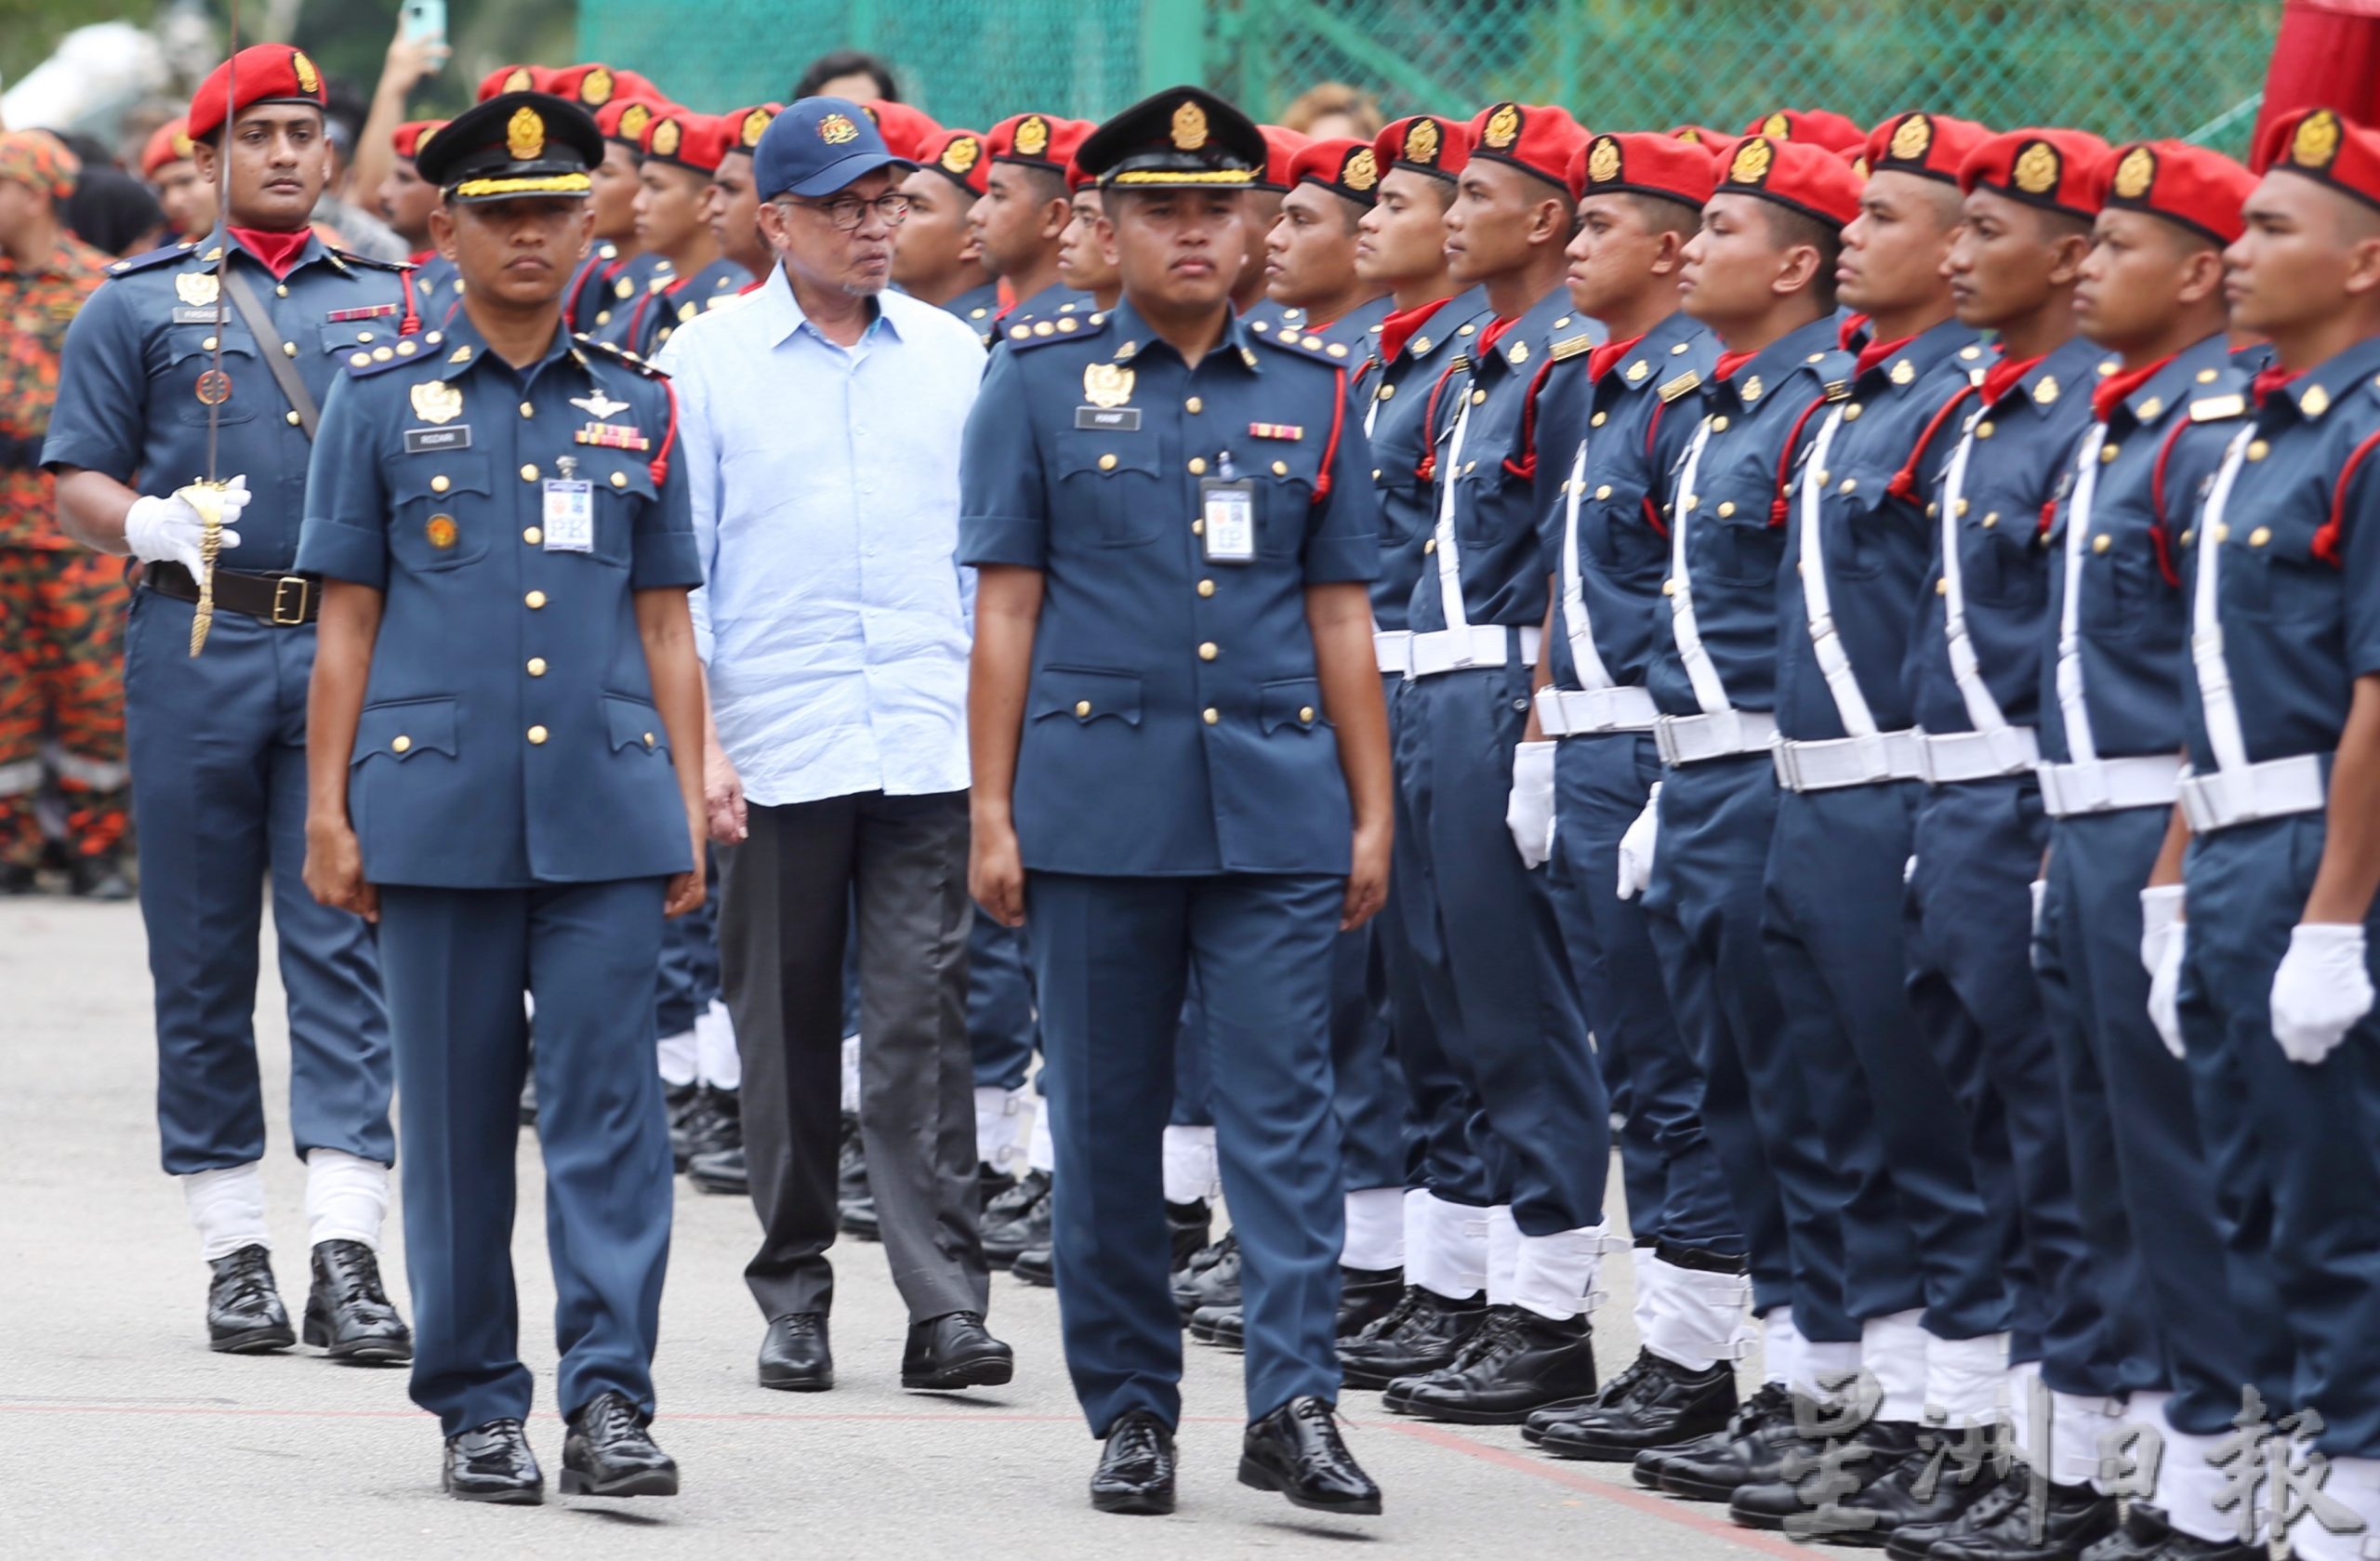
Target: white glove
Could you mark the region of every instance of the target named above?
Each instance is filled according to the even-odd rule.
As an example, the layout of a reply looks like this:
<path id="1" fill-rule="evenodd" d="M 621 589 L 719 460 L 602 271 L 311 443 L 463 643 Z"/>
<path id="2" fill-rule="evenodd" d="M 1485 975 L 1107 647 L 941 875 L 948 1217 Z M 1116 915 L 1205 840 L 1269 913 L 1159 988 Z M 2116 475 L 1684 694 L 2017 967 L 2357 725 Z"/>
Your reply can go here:
<path id="1" fill-rule="evenodd" d="M 144 562 L 174 562 L 183 566 L 195 580 L 205 573 L 201 548 L 205 523 L 188 487 L 168 496 L 144 496 L 135 500 L 125 519 L 125 536 L 128 550 Z M 220 536 L 220 548 L 235 548 L 239 542 L 238 533 L 231 528 L 251 498 L 243 474 L 232 478 L 219 493 L 200 496 L 214 499 L 225 528 Z"/>
<path id="2" fill-rule="evenodd" d="M 1618 897 L 1624 900 L 1635 897 L 1649 886 L 1653 869 L 1658 830 L 1658 804 L 1661 787 L 1658 782 L 1653 787 L 1644 810 L 1623 835 L 1618 846 Z"/>
<path id="3" fill-rule="evenodd" d="M 2178 993 L 2186 954 L 2187 923 L 2176 922 L 2166 929 L 2158 946 L 2156 964 L 2150 970 L 2151 982 L 2148 1002 L 2149 1015 L 2166 1049 L 2177 1061 L 2186 1059 L 2186 1049 L 2178 1012 Z"/>
<path id="4" fill-rule="evenodd" d="M 2030 930 L 2033 937 L 2038 938 L 2042 935 L 2043 917 L 2048 889 L 2046 879 L 2037 879 L 2030 884 L 2031 912 Z"/>
<path id="5" fill-rule="evenodd" d="M 1918 859 L 1915 854 L 1911 854 L 1905 859 L 1903 873 L 1903 882 L 1905 887 L 1912 883 L 1918 866 Z"/>
<path id="6" fill-rule="evenodd" d="M 2308 1066 L 2320 1063 L 2374 1007 L 2374 989 L 2368 972 L 2364 928 L 2354 923 L 2300 923 L 2293 930 L 2290 946 L 2277 972 L 2270 995 L 2270 1021 L 2276 1041 L 2291 1060 Z"/>
<path id="7" fill-rule="evenodd" d="M 2142 920 L 2140 957 L 2144 970 L 2154 977 L 2162 962 L 2168 939 L 2178 939 L 2185 897 L 2184 885 L 2173 884 L 2144 888 L 2139 894 Z"/>
<path id="8" fill-rule="evenodd" d="M 1506 815 L 1507 826 L 1525 866 L 1534 870 L 1549 858 L 1555 827 L 1554 794 L 1555 740 L 1522 741 L 1515 752 Z"/>

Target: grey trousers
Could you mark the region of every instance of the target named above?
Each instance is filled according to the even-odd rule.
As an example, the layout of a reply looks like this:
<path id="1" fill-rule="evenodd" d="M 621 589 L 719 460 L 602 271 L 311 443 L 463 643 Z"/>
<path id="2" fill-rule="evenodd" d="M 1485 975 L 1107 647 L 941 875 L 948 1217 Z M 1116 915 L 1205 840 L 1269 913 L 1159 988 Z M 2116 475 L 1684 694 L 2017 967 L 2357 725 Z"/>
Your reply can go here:
<path id="1" fill-rule="evenodd" d="M 972 907 L 966 886 L 969 825 L 966 793 L 892 797 L 877 791 L 786 806 L 748 808 L 748 838 L 722 856 L 723 889 L 720 928 L 723 985 L 743 1063 L 742 1112 L 751 1192 L 763 1237 L 745 1276 L 764 1316 L 830 1310 L 834 1279 L 826 1252 L 836 1237 L 842 963 L 850 909 L 855 905 L 862 993 L 861 1129 L 869 1178 L 893 1279 L 914 1321 L 987 1307 L 988 1276 L 980 1239 L 971 1052 L 964 1012 Z"/>

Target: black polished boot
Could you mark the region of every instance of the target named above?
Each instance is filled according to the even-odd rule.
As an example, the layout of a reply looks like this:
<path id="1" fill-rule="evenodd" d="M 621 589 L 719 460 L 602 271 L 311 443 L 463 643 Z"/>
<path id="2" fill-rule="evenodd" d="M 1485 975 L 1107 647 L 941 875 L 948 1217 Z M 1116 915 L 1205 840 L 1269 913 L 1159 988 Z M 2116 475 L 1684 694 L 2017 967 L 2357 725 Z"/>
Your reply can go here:
<path id="1" fill-rule="evenodd" d="M 1242 1259 L 1235 1232 L 1228 1232 L 1213 1250 L 1219 1254 L 1215 1260 L 1195 1273 L 1177 1271 L 1173 1277 L 1172 1294 L 1184 1322 L 1203 1307 L 1235 1307 L 1242 1303 Z"/>
<path id="2" fill-rule="evenodd" d="M 1018 1279 L 1037 1288 L 1055 1288 L 1053 1251 L 1045 1245 L 1030 1249 L 1018 1254 L 1012 1266 L 1012 1272 Z"/>
<path id="3" fill-rule="evenodd" d="M 1780 1465 L 1771 1477 L 1740 1485 L 1728 1499 L 1730 1518 L 1748 1528 L 1779 1530 L 1797 1518 L 1796 1528 L 1831 1543 L 1882 1546 L 1888 1535 L 1885 1515 L 1897 1506 L 1888 1497 L 1862 1506 L 1861 1498 L 1897 1475 L 1911 1454 L 1920 1452 L 1920 1427 L 1913 1422 L 1870 1421 L 1846 1435 L 1808 1446 L 1804 1456 Z"/>
<path id="4" fill-rule="evenodd" d="M 2118 1501 L 2087 1486 L 2044 1485 L 2044 1494 L 2037 1501 L 2031 1475 L 2020 1465 L 2013 1469 L 1989 1497 L 1932 1534 L 1928 1547 L 1916 1561 L 2080 1561 L 2086 1550 L 2118 1532 Z M 1888 1554 L 1900 1556 L 1902 1536 L 1916 1531 L 1913 1526 L 1897 1529 L 1887 1546 Z"/>
<path id="5" fill-rule="evenodd" d="M 1167 1221 L 1171 1253 L 1170 1269 L 1176 1273 L 1182 1271 L 1194 1257 L 1208 1246 L 1211 1231 L 1211 1211 L 1207 1200 L 1198 1199 L 1182 1203 L 1166 1202 Z"/>
<path id="6" fill-rule="evenodd" d="M 1665 1493 L 1697 1501 L 1728 1501 L 1739 1487 L 1778 1479 L 1787 1462 L 1816 1457 L 1817 1444 L 1804 1436 L 1797 1423 L 1796 1403 L 1783 1384 L 1770 1383 L 1743 1406 L 1726 1432 L 1676 1449 L 1652 1449 L 1639 1457 L 1635 1464 L 1637 1483 L 1653 1485 Z M 1822 1411 L 1804 1401 L 1800 1414 L 1818 1423 Z"/>
<path id="7" fill-rule="evenodd" d="M 445 1438 L 442 1464 L 441 1488 L 456 1500 L 501 1504 L 541 1505 L 544 1488 L 543 1477 L 519 1420 L 507 1418 L 491 1422 Z"/>
<path id="8" fill-rule="evenodd" d="M 1531 1412 L 1550 1406 L 1579 1403 L 1593 1398 L 1597 1387 L 1590 1326 L 1585 1316 L 1554 1320 L 1521 1306 L 1509 1307 L 1492 1344 L 1474 1348 L 1456 1370 L 1419 1379 L 1403 1396 L 1389 1399 L 1391 1409 L 1423 1419 L 1461 1424 L 1512 1424 L 1523 1422 Z"/>
<path id="9" fill-rule="evenodd" d="M 708 1085 L 696 1086 L 694 1100 L 685 1112 L 681 1127 L 672 1131 L 673 1155 L 682 1148 L 684 1164 L 690 1166 L 696 1159 L 743 1148 L 739 1093 Z"/>
<path id="10" fill-rule="evenodd" d="M 1871 1546 L 1885 1545 L 1899 1529 L 1958 1526 L 1973 1509 L 1992 1500 L 2004 1485 L 1984 1462 L 1963 1466 L 1949 1455 L 1954 1433 L 1930 1428 L 1919 1432 L 1914 1449 L 1901 1457 L 1898 1464 L 1861 1490 L 1840 1498 L 1835 1504 L 1850 1527 L 1835 1542 Z"/>
<path id="11" fill-rule="evenodd" d="M 1335 1337 L 1342 1342 L 1354 1338 L 1395 1308 L 1403 1297 L 1405 1287 L 1402 1268 L 1366 1270 L 1341 1265 L 1342 1293 L 1334 1323 Z"/>
<path id="12" fill-rule="evenodd" d="M 1014 1180 L 987 1162 L 979 1162 L 977 1175 L 979 1225 L 985 1212 L 988 1210 L 1002 1194 L 1006 1193 L 1016 1184 Z"/>
<path id="13" fill-rule="evenodd" d="M 1201 1307 L 1190 1319 L 1189 1331 L 1193 1339 L 1236 1352 L 1245 1349 L 1245 1320 L 1243 1308 L 1239 1305 Z"/>
<path id="14" fill-rule="evenodd" d="M 252 1244 L 208 1263 L 212 1274 L 205 1308 L 210 1348 L 218 1353 L 245 1354 L 271 1353 L 295 1345 L 296 1338 L 273 1278 L 267 1248 Z"/>
<path id="15" fill-rule="evenodd" d="M 915 1391 L 944 1391 L 1006 1384 L 1013 1376 L 1013 1350 L 988 1333 L 979 1314 L 960 1311 L 910 1325 L 901 1369 L 901 1386 Z"/>
<path id="16" fill-rule="evenodd" d="M 695 1156 L 689 1164 L 687 1174 L 690 1181 L 702 1192 L 721 1196 L 747 1196 L 749 1191 L 748 1171 L 746 1148 L 739 1144 L 734 1146 Z"/>
<path id="17" fill-rule="evenodd" d="M 677 1465 L 649 1436 L 644 1415 L 621 1393 L 605 1390 L 569 1418 L 560 1484 L 561 1493 L 616 1498 L 677 1495 L 680 1482 Z"/>
<path id="18" fill-rule="evenodd" d="M 2153 1561 L 2177 1534 L 2162 1508 L 2136 1499 L 2130 1503 L 2115 1531 L 2085 1550 L 2083 1561 Z"/>
<path id="19" fill-rule="evenodd" d="M 1316 1396 L 1297 1397 L 1247 1427 L 1237 1475 L 1242 1485 L 1284 1495 L 1293 1505 L 1309 1510 L 1354 1515 L 1377 1515 L 1382 1508 L 1380 1488 L 1355 1462 L 1341 1438 L 1332 1406 Z"/>
<path id="20" fill-rule="evenodd" d="M 370 1365 L 409 1362 L 414 1355 L 410 1331 L 385 1292 L 374 1251 L 358 1241 L 337 1239 L 318 1243 L 311 1251 L 312 1282 L 303 1318 L 303 1341 L 309 1345 L 324 1349 L 330 1359 Z"/>
<path id="21" fill-rule="evenodd" d="M 686 1171 L 693 1153 L 691 1129 L 704 1101 L 705 1091 L 700 1084 L 693 1082 L 678 1085 L 665 1083 L 665 1104 L 675 1171 L 681 1173 Z"/>
<path id="22" fill-rule="evenodd" d="M 1023 1251 L 1050 1245 L 1051 1177 L 1048 1171 L 1032 1171 L 986 1206 L 983 1221 L 982 1243 L 986 1263 L 995 1269 L 1012 1267 Z"/>
<path id="23" fill-rule="evenodd" d="M 1173 1431 L 1149 1410 L 1138 1409 L 1126 1412 L 1110 1430 L 1090 1486 L 1092 1507 L 1098 1511 L 1129 1515 L 1161 1515 L 1175 1511 L 1175 1456 Z"/>
<path id="24" fill-rule="evenodd" d="M 851 1112 L 840 1115 L 838 1171 L 838 1208 L 869 1197 L 870 1191 L 866 1178 L 864 1146 L 858 1117 Z"/>
<path id="25" fill-rule="evenodd" d="M 1448 1300 L 1421 1286 L 1408 1286 L 1397 1305 L 1357 1336 L 1339 1343 L 1338 1353 L 1344 1381 L 1351 1386 L 1382 1388 L 1398 1378 L 1420 1375 L 1450 1364 L 1465 1342 L 1486 1323 L 1488 1311 L 1483 1292 L 1460 1300 Z"/>
<path id="26" fill-rule="evenodd" d="M 771 1319 L 758 1357 L 757 1381 L 765 1388 L 795 1392 L 824 1392 L 834 1387 L 835 1371 L 826 1315 L 822 1312 L 787 1313 Z"/>
<path id="27" fill-rule="evenodd" d="M 840 1233 L 855 1239 L 875 1242 L 881 1240 L 881 1227 L 874 1198 L 870 1196 L 840 1202 L 838 1212 L 838 1227 Z"/>
<path id="28" fill-rule="evenodd" d="M 1724 1430 L 1739 1408 L 1732 1364 L 1721 1361 L 1700 1371 L 1693 1371 L 1644 1350 L 1633 1365 L 1587 1405 L 1542 1410 L 1531 1417 L 1522 1435 L 1555 1457 L 1593 1462 L 1630 1462 L 1649 1449 L 1671 1447 Z"/>

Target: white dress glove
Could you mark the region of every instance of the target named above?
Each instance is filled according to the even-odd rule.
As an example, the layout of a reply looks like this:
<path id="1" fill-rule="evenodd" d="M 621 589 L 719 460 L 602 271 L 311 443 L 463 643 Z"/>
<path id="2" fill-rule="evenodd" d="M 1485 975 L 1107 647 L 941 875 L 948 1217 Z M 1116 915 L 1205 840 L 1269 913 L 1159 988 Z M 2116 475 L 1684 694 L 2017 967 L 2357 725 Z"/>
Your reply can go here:
<path id="1" fill-rule="evenodd" d="M 127 549 L 144 562 L 175 562 L 198 579 L 205 573 L 201 548 L 205 522 L 187 487 L 170 496 L 146 496 L 137 498 L 126 515 L 125 533 Z M 236 548 L 240 538 L 232 528 L 250 499 L 244 474 L 231 478 L 219 494 L 200 496 L 214 498 L 225 528 L 220 538 L 221 549 Z"/>
<path id="2" fill-rule="evenodd" d="M 2293 930 L 2290 946 L 2277 971 L 2270 995 L 2270 1021 L 2276 1041 L 2291 1060 L 2308 1066 L 2320 1063 L 2374 1007 L 2374 989 L 2368 972 L 2364 928 L 2354 923 L 2300 923 Z"/>
<path id="3" fill-rule="evenodd" d="M 2187 1055 L 2178 1015 L 2178 992 L 2186 949 L 2187 925 L 2181 919 L 2185 891 L 2179 884 L 2145 888 L 2140 894 L 2143 921 L 2141 959 L 2151 979 L 2148 1006 L 2149 1016 L 2167 1050 L 2178 1061 Z"/>
<path id="4" fill-rule="evenodd" d="M 1506 815 L 1507 826 L 1525 866 L 1534 870 L 1549 858 L 1555 827 L 1554 792 L 1555 740 L 1520 742 L 1515 753 Z"/>
<path id="5" fill-rule="evenodd" d="M 2046 879 L 2035 879 L 2030 885 L 2031 913 L 2030 927 L 2031 935 L 2036 938 L 2042 936 L 2048 885 Z"/>
<path id="6" fill-rule="evenodd" d="M 1648 888 L 1653 869 L 1658 830 L 1658 806 L 1661 787 L 1655 783 L 1644 810 L 1624 834 L 1618 846 L 1618 897 L 1624 900 L 1633 898 Z"/>

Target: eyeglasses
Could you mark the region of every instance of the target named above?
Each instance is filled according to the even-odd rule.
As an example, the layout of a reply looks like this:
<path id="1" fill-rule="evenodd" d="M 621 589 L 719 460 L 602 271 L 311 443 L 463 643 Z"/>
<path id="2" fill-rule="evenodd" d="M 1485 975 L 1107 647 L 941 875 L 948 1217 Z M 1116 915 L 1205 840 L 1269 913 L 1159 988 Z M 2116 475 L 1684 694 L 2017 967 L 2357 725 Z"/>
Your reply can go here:
<path id="1" fill-rule="evenodd" d="M 898 226 L 906 220 L 911 203 L 906 194 L 892 192 L 869 201 L 852 196 L 842 196 L 825 201 L 813 201 L 786 196 L 780 204 L 802 207 L 822 213 L 838 232 L 850 232 L 859 230 L 871 213 L 885 226 Z"/>

